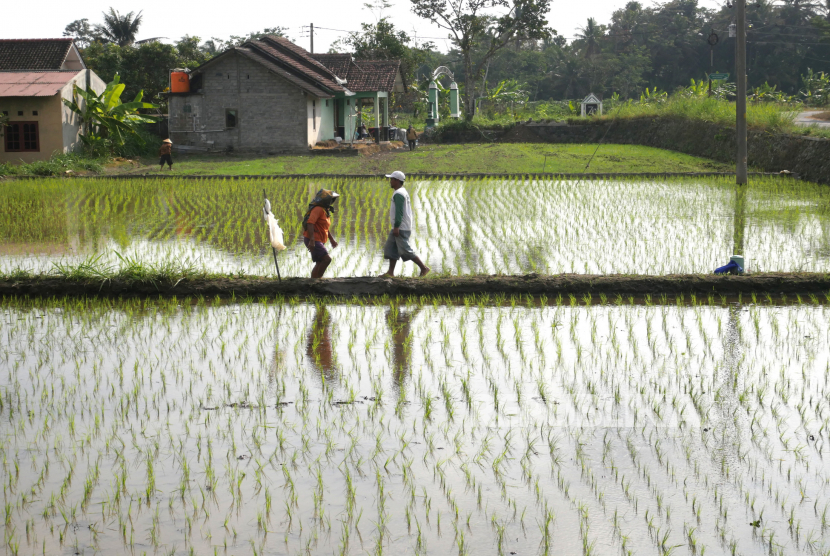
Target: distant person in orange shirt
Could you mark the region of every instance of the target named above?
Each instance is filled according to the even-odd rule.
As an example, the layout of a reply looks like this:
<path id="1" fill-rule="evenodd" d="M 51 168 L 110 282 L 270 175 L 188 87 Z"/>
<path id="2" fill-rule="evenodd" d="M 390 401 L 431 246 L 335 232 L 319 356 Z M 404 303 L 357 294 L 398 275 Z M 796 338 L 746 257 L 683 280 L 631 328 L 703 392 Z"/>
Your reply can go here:
<path id="1" fill-rule="evenodd" d="M 332 260 L 325 246 L 326 241 L 330 241 L 332 248 L 336 248 L 339 244 L 330 233 L 331 215 L 334 211 L 334 204 L 340 196 L 335 191 L 321 189 L 314 197 L 303 220 L 303 230 L 304 242 L 311 255 L 312 261 L 315 265 L 311 273 L 311 278 L 321 278 Z"/>
<path id="2" fill-rule="evenodd" d="M 169 169 L 172 171 L 173 162 L 171 154 L 172 152 L 172 141 L 169 139 L 165 139 L 162 143 L 161 147 L 159 151 L 160 159 L 159 163 L 160 165 L 160 171 L 163 170 L 165 162 L 169 165 Z"/>

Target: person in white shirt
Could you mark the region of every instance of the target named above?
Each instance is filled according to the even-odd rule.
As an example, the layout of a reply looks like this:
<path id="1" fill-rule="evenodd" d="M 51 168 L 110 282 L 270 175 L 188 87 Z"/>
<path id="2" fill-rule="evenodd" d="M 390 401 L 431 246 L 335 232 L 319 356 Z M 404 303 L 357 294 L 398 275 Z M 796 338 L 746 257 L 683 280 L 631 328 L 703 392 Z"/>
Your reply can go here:
<path id="1" fill-rule="evenodd" d="M 413 216 L 409 194 L 404 187 L 405 175 L 400 171 L 395 171 L 391 174 L 384 176 L 390 179 L 390 186 L 394 191 L 390 207 L 390 220 L 391 230 L 384 246 L 384 258 L 389 260 L 389 268 L 382 276 L 394 277 L 394 269 L 399 258 L 405 261 L 413 261 L 420 269 L 420 277 L 426 276 L 432 270 L 425 265 L 411 247 L 409 241 L 413 226 Z"/>

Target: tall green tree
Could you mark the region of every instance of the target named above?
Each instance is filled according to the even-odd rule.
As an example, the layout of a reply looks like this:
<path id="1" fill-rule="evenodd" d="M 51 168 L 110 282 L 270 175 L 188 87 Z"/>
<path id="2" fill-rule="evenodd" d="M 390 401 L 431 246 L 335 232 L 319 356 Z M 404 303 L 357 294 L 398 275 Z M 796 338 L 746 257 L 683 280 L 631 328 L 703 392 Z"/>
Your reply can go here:
<path id="1" fill-rule="evenodd" d="M 286 37 L 285 33 L 288 28 L 279 26 L 275 27 L 262 29 L 264 30 L 251 32 L 245 35 L 232 35 L 227 39 L 222 39 L 214 37 L 206 41 L 200 47 L 203 52 L 211 57 L 216 55 L 230 48 L 241 45 L 250 40 L 257 40 L 267 35 L 271 35 L 281 37 Z"/>
<path id="2" fill-rule="evenodd" d="M 137 14 L 131 11 L 126 14 L 122 15 L 111 6 L 108 12 L 103 12 L 103 16 L 104 20 L 103 24 L 96 26 L 96 30 L 102 41 L 113 43 L 121 47 L 134 45 L 136 39 L 136 35 L 144 17 L 141 11 Z"/>
<path id="3" fill-rule="evenodd" d="M 203 51 L 199 46 L 200 38 L 185 36 L 174 45 L 154 41 L 131 47 L 121 47 L 113 43 L 105 44 L 95 42 L 84 50 L 84 58 L 88 67 L 94 71 L 105 81 L 112 81 L 118 74 L 126 86 L 125 95 L 132 98 L 140 91 L 144 91 L 145 97 L 160 105 L 162 110 L 166 109 L 167 98 L 159 95 L 169 87 L 169 70 L 173 68 L 193 68 L 207 61 L 211 56 Z"/>
<path id="4" fill-rule="evenodd" d="M 459 51 L 463 60 L 465 113 L 468 118 L 473 118 L 475 109 L 475 99 L 482 86 L 479 84 L 491 59 L 517 37 L 527 40 L 542 39 L 550 36 L 546 15 L 550 6 L 550 0 L 410 0 L 413 12 L 448 32 L 448 36 Z"/>
<path id="5" fill-rule="evenodd" d="M 67 25 L 63 33 L 63 37 L 71 37 L 79 48 L 85 48 L 94 41 L 100 38 L 94 26 L 90 24 L 88 19 L 84 18 L 72 22 Z"/>
<path id="6" fill-rule="evenodd" d="M 355 59 L 370 60 L 401 60 L 402 72 L 409 82 L 413 82 L 415 77 L 415 70 L 427 59 L 429 51 L 435 48 L 431 42 L 420 44 L 415 43 L 406 32 L 396 29 L 393 23 L 383 16 L 375 23 L 362 23 L 360 32 L 352 32 L 344 38 L 337 41 L 332 45 L 333 51 L 344 50 L 352 53 Z"/>

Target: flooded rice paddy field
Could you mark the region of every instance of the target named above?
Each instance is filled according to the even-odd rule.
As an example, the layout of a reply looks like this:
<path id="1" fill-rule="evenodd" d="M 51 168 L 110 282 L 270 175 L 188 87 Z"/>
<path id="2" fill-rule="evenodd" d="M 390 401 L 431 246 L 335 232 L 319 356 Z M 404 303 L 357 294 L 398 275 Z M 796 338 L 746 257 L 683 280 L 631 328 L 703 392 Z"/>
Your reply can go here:
<path id="1" fill-rule="evenodd" d="M 753 271 L 830 271 L 830 201 L 826 187 L 785 178 L 754 179 L 752 184 L 739 190 L 727 179 L 684 179 L 661 181 L 537 181 L 482 178 L 450 181 L 413 181 L 409 185 L 415 213 L 414 247 L 435 271 L 446 274 L 597 273 L 663 274 L 708 272 L 725 263 L 733 252 L 744 252 Z M 214 272 L 270 275 L 275 272 L 260 210 L 264 189 L 285 232 L 288 250 L 278 255 L 283 276 L 307 276 L 311 265 L 299 235 L 302 217 L 313 191 L 325 187 L 342 193 L 332 230 L 342 245 L 334 251 L 328 276 L 366 276 L 385 270 L 381 249 L 388 233 L 388 210 L 391 192 L 386 181 L 369 179 L 202 181 L 169 179 L 165 180 L 53 180 L 8 182 L 0 193 L 0 273 L 21 269 L 37 272 L 58 272 L 83 262 L 96 269 L 116 269 L 127 261 L 165 268 L 189 268 Z M 416 268 L 404 264 L 404 274 L 414 275 Z"/>
<path id="2" fill-rule="evenodd" d="M 828 464 L 830 313 L 826 299 L 804 298 L 783 306 L 746 298 L 734 304 L 713 298 L 662 304 L 617 300 L 505 298 L 498 302 L 481 296 L 450 304 L 420 298 L 307 303 L 294 300 L 245 299 L 231 304 L 201 300 L 0 300 L 0 403 L 5 552 L 9 554 L 693 554 L 827 554 L 830 549 L 830 468 Z"/>

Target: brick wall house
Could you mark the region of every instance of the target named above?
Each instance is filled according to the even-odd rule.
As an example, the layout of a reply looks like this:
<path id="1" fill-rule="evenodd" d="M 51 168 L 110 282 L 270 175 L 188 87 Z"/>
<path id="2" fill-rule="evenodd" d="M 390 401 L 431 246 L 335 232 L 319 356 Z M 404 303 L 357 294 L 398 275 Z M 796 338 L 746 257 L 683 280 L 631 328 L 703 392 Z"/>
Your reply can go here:
<path id="1" fill-rule="evenodd" d="M 330 67 L 284 37 L 266 36 L 226 51 L 191 72 L 189 92 L 169 94 L 169 131 L 175 147 L 217 151 L 234 150 L 253 152 L 277 153 L 305 151 L 319 142 L 339 136 L 347 140 L 357 121 L 347 113 L 361 96 L 388 96 L 387 92 L 351 90 L 346 78 L 339 76 Z M 376 122 L 384 126 L 388 118 L 377 111 L 382 102 L 375 102 Z M 378 88 L 378 82 L 370 80 L 373 87 Z M 395 83 L 394 77 L 383 82 Z"/>

